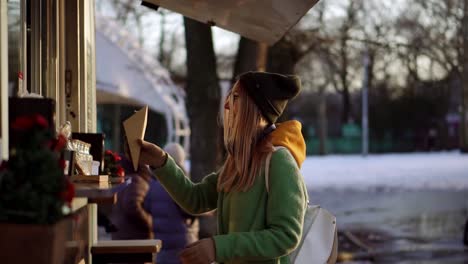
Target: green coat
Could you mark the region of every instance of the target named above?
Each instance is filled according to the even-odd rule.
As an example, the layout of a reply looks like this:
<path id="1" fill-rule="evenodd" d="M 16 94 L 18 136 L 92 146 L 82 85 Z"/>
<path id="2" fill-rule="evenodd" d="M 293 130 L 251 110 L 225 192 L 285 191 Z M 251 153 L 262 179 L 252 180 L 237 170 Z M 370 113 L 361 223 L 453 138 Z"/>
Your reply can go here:
<path id="1" fill-rule="evenodd" d="M 246 192 L 217 193 L 217 173 L 213 173 L 205 177 L 201 183 L 195 184 L 186 178 L 170 157 L 164 166 L 154 171 L 158 178 L 178 204 L 188 212 L 194 214 L 198 214 L 210 211 L 217 208 L 218 222 L 218 235 L 214 236 L 216 251 L 216 261 L 220 263 L 289 263 L 287 256 L 300 242 L 303 221 L 306 205 L 306 191 L 304 183 L 295 160 L 287 150 L 281 149 L 273 153 L 271 160 L 269 183 L 270 193 L 266 191 L 263 171 L 256 178 L 254 185 Z"/>

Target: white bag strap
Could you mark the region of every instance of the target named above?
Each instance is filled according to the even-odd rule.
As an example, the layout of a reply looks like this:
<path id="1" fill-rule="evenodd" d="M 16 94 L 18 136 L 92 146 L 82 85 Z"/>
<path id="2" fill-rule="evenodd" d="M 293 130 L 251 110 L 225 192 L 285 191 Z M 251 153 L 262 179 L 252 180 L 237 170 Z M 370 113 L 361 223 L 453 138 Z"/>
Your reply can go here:
<path id="1" fill-rule="evenodd" d="M 289 153 L 289 151 L 286 147 L 282 146 L 274 146 L 274 150 L 268 154 L 265 160 L 265 170 L 264 168 L 265 176 L 265 184 L 267 192 L 268 194 L 269 192 L 269 172 L 271 157 L 273 153 L 280 149 L 286 149 Z M 306 194 L 307 204 L 309 204 L 309 198 L 308 200 L 307 190 L 305 186 L 304 185 L 304 190 Z"/>
<path id="2" fill-rule="evenodd" d="M 265 182 L 267 193 L 269 193 L 269 171 L 271 158 L 272 154 L 278 150 L 283 148 L 286 149 L 285 147 L 281 146 L 274 146 L 274 150 L 267 155 L 265 162 Z"/>

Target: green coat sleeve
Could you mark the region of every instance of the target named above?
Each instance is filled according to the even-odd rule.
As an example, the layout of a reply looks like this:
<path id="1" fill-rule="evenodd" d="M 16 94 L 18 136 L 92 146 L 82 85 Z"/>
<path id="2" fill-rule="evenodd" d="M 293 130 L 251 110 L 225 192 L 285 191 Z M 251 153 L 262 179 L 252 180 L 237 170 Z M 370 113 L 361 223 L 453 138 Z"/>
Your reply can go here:
<path id="1" fill-rule="evenodd" d="M 175 201 L 186 211 L 191 214 L 201 214 L 216 209 L 218 196 L 217 189 L 217 181 L 218 173 L 213 173 L 208 175 L 199 183 L 193 183 L 185 176 L 183 171 L 178 167 L 173 159 L 169 155 L 167 161 L 164 166 L 153 171 L 157 178 Z"/>
<path id="2" fill-rule="evenodd" d="M 264 260 L 278 258 L 282 256 L 290 254 L 300 243 L 302 231 L 302 225 L 305 213 L 306 205 L 306 196 L 303 180 L 295 161 L 287 150 L 279 150 L 272 155 L 270 167 L 269 184 L 269 188 L 266 218 L 266 229 L 252 232 L 243 232 L 220 235 L 214 237 L 216 248 L 216 261 L 223 262 L 238 258 L 247 260 L 252 259 Z"/>

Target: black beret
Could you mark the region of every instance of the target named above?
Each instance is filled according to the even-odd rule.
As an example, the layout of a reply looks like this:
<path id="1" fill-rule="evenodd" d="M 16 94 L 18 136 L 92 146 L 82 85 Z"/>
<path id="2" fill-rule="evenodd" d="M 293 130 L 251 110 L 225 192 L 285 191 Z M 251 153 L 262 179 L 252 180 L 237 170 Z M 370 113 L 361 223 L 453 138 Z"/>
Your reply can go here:
<path id="1" fill-rule="evenodd" d="M 260 110 L 262 114 L 270 124 L 274 124 L 285 108 L 289 100 L 293 99 L 300 91 L 301 87 L 300 77 L 293 75 L 284 75 L 275 73 L 261 72 L 247 72 L 238 76 L 238 79 L 242 86 L 244 88 Z"/>

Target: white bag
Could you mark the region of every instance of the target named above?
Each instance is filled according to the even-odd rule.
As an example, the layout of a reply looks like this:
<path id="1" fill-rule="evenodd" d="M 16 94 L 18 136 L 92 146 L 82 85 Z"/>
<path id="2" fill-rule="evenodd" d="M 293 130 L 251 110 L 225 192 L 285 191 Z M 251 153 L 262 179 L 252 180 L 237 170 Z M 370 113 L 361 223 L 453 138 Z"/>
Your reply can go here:
<path id="1" fill-rule="evenodd" d="M 289 255 L 290 263 L 299 264 L 324 264 L 335 263 L 337 258 L 337 238 L 336 217 L 326 210 L 318 205 L 309 205 L 308 203 L 305 215 L 301 240 L 299 246 Z M 269 193 L 269 168 L 271 157 L 271 153 L 266 157 L 265 168 L 265 181 L 267 193 Z M 275 151 L 285 147 L 275 147 Z"/>

